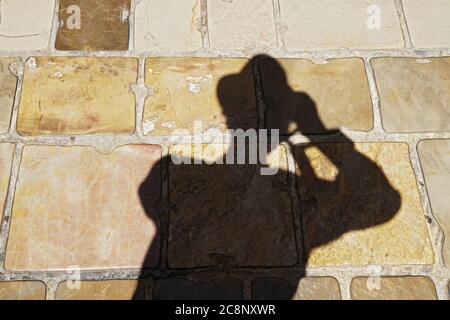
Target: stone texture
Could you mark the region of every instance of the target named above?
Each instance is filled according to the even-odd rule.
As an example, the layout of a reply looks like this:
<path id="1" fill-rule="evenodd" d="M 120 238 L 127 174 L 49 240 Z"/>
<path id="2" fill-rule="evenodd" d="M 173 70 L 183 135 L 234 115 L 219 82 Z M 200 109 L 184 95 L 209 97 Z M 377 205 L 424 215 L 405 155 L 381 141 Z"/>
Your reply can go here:
<path id="1" fill-rule="evenodd" d="M 168 257 L 169 268 L 186 268 L 200 266 L 273 266 L 294 265 L 297 260 L 291 202 L 287 182 L 286 149 L 280 148 L 271 154 L 268 161 L 272 168 L 280 169 L 275 175 L 260 175 L 260 165 L 182 164 L 177 165 L 171 161 L 169 165 L 169 192 L 170 214 Z M 178 145 L 170 148 L 169 152 L 174 159 L 188 159 L 203 160 L 209 163 L 214 159 L 220 159 L 223 152 L 214 149 L 213 145 L 196 145 L 193 151 L 189 145 Z M 221 145 L 222 149 L 226 150 L 228 146 Z"/>
<path id="2" fill-rule="evenodd" d="M 285 44 L 289 50 L 320 49 L 345 48 L 403 48 L 404 42 L 394 1 L 374 0 L 349 0 L 345 1 L 323 0 L 319 2 L 306 0 L 280 0 L 282 18 L 287 27 L 285 35 Z M 367 13 L 370 5 L 376 5 L 380 11 L 381 23 L 379 29 L 369 28 L 367 22 L 371 15 Z"/>
<path id="3" fill-rule="evenodd" d="M 0 134 L 8 132 L 10 124 L 11 116 L 14 100 L 15 93 L 17 82 L 17 78 L 9 69 L 9 65 L 14 62 L 19 60 L 15 58 L 0 58 Z"/>
<path id="4" fill-rule="evenodd" d="M 46 287 L 44 283 L 39 281 L 0 281 L 0 300 L 45 300 L 46 296 Z"/>
<path id="5" fill-rule="evenodd" d="M 161 156 L 160 147 L 148 145 L 134 146 L 122 146 L 109 154 L 102 154 L 89 147 L 26 146 L 24 149 L 13 208 L 10 235 L 8 241 L 5 266 L 9 270 L 58 270 L 76 266 L 82 269 L 141 267 L 146 257 L 145 267 L 152 267 L 158 263 L 158 251 L 147 254 L 148 246 L 158 247 L 158 220 L 155 205 L 160 193 L 160 177 L 158 161 Z"/>
<path id="6" fill-rule="evenodd" d="M 202 121 L 204 130 L 215 128 L 223 131 L 228 128 L 257 128 L 257 114 L 252 69 L 249 61 L 245 59 L 209 58 L 148 58 L 146 68 L 146 84 L 154 90 L 152 96 L 147 98 L 144 115 L 144 132 L 153 135 L 168 135 L 177 130 L 186 130 L 190 133 L 194 133 L 194 121 Z"/>
<path id="7" fill-rule="evenodd" d="M 277 278 L 258 278 L 252 281 L 252 298 L 256 300 L 285 300 L 289 299 L 296 300 L 337 300 L 341 299 L 339 284 L 336 279 L 329 277 L 305 277 L 300 279 L 298 285 L 289 282 L 289 281 Z"/>
<path id="8" fill-rule="evenodd" d="M 435 286 L 429 278 L 423 277 L 384 277 L 373 279 L 362 277 L 352 279 L 351 288 L 352 299 L 359 300 L 436 300 L 437 298 Z"/>
<path id="9" fill-rule="evenodd" d="M 210 43 L 211 49 L 222 50 L 242 50 L 259 51 L 268 48 L 276 48 L 276 36 L 272 0 L 225 1 L 208 1 L 208 22 Z"/>
<path id="10" fill-rule="evenodd" d="M 432 208 L 433 214 L 444 232 L 445 238 L 443 252 L 444 259 L 447 266 L 450 267 L 450 205 L 449 201 L 450 197 L 450 140 L 425 140 L 418 143 L 418 150 L 421 164 L 425 178 L 426 185 Z"/>
<path id="11" fill-rule="evenodd" d="M 242 285 L 239 280 L 227 278 L 229 279 L 218 279 L 210 281 L 191 281 L 183 279 L 170 279 L 160 280 L 156 282 L 154 288 L 153 299 L 158 300 L 242 300 Z"/>
<path id="12" fill-rule="evenodd" d="M 450 2 L 446 0 L 403 0 L 402 2 L 412 42 L 415 47 L 423 48 L 430 47 L 450 47 L 450 39 L 449 35 L 450 27 L 450 20 L 447 15 L 450 11 Z"/>
<path id="13" fill-rule="evenodd" d="M 291 134 L 299 130 L 304 134 L 310 134 L 323 133 L 328 129 L 339 127 L 346 127 L 356 130 L 369 131 L 373 126 L 373 115 L 371 99 L 364 64 L 361 59 L 343 59 L 331 60 L 326 64 L 315 64 L 307 60 L 295 59 L 263 59 L 259 67 L 262 81 L 264 98 L 267 107 L 266 116 L 267 127 L 279 129 L 281 134 Z M 323 124 L 319 125 L 319 121 L 313 121 L 318 117 Z"/>
<path id="14" fill-rule="evenodd" d="M 408 145 L 400 143 L 337 143 L 333 144 L 319 143 L 309 147 L 297 146 L 295 152 L 296 161 L 298 166 L 297 180 L 302 216 L 304 243 L 309 265 L 422 264 L 432 264 L 434 259 L 425 219 L 418 192 L 415 178 L 410 162 Z"/>
<path id="15" fill-rule="evenodd" d="M 42 50 L 48 48 L 52 23 L 55 0 L 40 0 L 38 5 L 36 5 L 36 0 L 2 0 L 0 11 L 1 20 L 0 27 L 0 46 L 1 50 L 23 51 L 26 50 Z"/>
<path id="16" fill-rule="evenodd" d="M 56 300 L 129 300 L 135 298 L 135 292 L 139 285 L 139 281 L 133 280 L 110 280 L 106 281 L 81 281 L 79 289 L 73 287 L 74 284 L 65 282 L 59 284 L 57 289 L 56 296 Z M 143 288 L 139 288 L 139 299 L 144 299 L 144 292 Z"/>
<path id="17" fill-rule="evenodd" d="M 3 216 L 4 204 L 6 198 L 8 187 L 10 176 L 12 161 L 14 151 L 15 147 L 13 144 L 4 143 L 0 143 L 0 211 L 0 220 Z"/>
<path id="18" fill-rule="evenodd" d="M 135 49 L 141 51 L 156 51 L 189 52 L 197 50 L 202 47 L 202 42 L 200 30 L 200 13 L 201 9 L 200 0 L 154 0 L 138 2 L 136 6 L 135 29 Z"/>
<path id="19" fill-rule="evenodd" d="M 59 7 L 59 19 L 60 25 L 57 36 L 55 46 L 57 50 L 106 50 L 110 51 L 117 50 L 128 50 L 129 34 L 129 24 L 130 0 L 61 0 Z M 71 6 L 75 5 L 79 7 L 81 17 L 79 26 L 74 25 L 72 21 L 75 16 L 74 12 Z"/>
<path id="20" fill-rule="evenodd" d="M 415 59 L 411 58 L 379 58 L 372 61 L 375 72 L 376 81 L 381 101 L 381 109 L 383 125 L 386 130 L 392 132 L 406 132 L 429 131 L 450 130 L 450 80 L 449 76 L 450 68 L 450 58 Z"/>
<path id="21" fill-rule="evenodd" d="M 135 121 L 135 100 L 134 95 L 129 89 L 130 85 L 136 82 L 137 74 L 137 59 L 131 58 L 83 58 L 61 57 L 39 57 L 28 59 L 26 64 L 22 92 L 19 109 L 18 124 L 17 130 L 24 135 L 55 134 L 125 133 L 134 133 Z"/>

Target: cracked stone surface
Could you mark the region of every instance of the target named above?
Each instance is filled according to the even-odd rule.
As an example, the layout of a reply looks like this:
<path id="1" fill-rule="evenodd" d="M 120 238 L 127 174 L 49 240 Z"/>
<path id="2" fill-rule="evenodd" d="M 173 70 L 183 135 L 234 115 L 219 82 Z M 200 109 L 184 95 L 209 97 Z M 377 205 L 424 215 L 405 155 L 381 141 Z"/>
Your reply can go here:
<path id="1" fill-rule="evenodd" d="M 266 114 L 267 128 L 279 129 L 281 134 L 293 134 L 299 130 L 304 134 L 314 134 L 323 133 L 328 129 L 340 127 L 347 127 L 355 130 L 368 131 L 373 127 L 372 104 L 364 64 L 361 59 L 340 59 L 332 60 L 325 64 L 315 64 L 308 60 L 294 59 L 278 59 L 279 66 L 271 60 L 263 59 L 260 65 L 263 93 L 267 107 Z M 311 113 L 317 109 L 317 115 L 326 128 L 319 128 Z M 284 126 L 287 122 L 290 126 Z M 302 126 L 297 125 L 302 122 Z M 289 90 L 284 89 L 288 86 Z"/>
<path id="2" fill-rule="evenodd" d="M 19 60 L 15 58 L 0 58 L 0 134 L 8 131 L 9 130 L 12 111 L 14 101 L 14 97 L 17 83 L 17 78 L 9 69 L 10 64 Z"/>
<path id="3" fill-rule="evenodd" d="M 199 50 L 202 46 L 202 42 L 200 30 L 200 0 L 158 0 L 154 1 L 141 1 L 136 4 L 135 38 L 135 46 L 137 50 L 148 51 L 158 51 L 167 50 L 177 52 L 189 52 Z"/>
<path id="4" fill-rule="evenodd" d="M 143 288 L 138 288 L 139 282 L 135 280 L 111 280 L 107 281 L 81 281 L 78 288 L 76 283 L 68 282 L 63 282 L 58 285 L 56 296 L 56 300 L 130 300 L 134 296 L 137 289 L 139 290 L 139 298 L 144 299 L 144 292 Z"/>
<path id="5" fill-rule="evenodd" d="M 46 49 L 49 45 L 53 13 L 55 4 L 55 0 L 40 0 L 38 6 L 36 6 L 36 0 L 2 0 L 0 14 L 1 18 L 0 29 L 0 48 L 13 51 L 32 50 L 41 50 Z"/>
<path id="6" fill-rule="evenodd" d="M 379 58 L 372 60 L 377 85 L 381 101 L 380 103 L 384 128 L 390 132 L 408 132 L 450 130 L 450 79 L 448 75 L 450 71 L 450 58 L 413 59 L 409 58 Z"/>
<path id="7" fill-rule="evenodd" d="M 60 25 L 55 46 L 57 50 L 85 50 L 89 51 L 98 50 L 128 50 L 129 36 L 129 17 L 131 0 L 110 0 L 106 1 L 92 0 L 60 0 L 59 11 L 59 21 Z M 78 10 L 80 14 L 79 24 L 76 22 Z M 79 9 L 74 9 L 75 4 Z"/>
<path id="8" fill-rule="evenodd" d="M 445 239 L 444 243 L 443 254 L 446 265 L 450 267 L 450 205 L 449 201 L 450 197 L 450 140 L 424 140 L 419 143 L 418 149 L 421 165 L 424 173 L 427 189 L 429 195 L 434 216 L 435 216 L 444 232 Z"/>
<path id="9" fill-rule="evenodd" d="M 281 14 L 286 29 L 285 38 L 286 47 L 291 50 L 341 48 L 402 48 L 404 43 L 394 1 L 374 0 L 350 0 L 344 1 L 324 0 L 317 2 L 306 0 L 280 0 Z M 368 6 L 376 6 L 372 14 L 380 14 L 380 26 L 368 28 L 370 15 L 368 11 Z"/>
<path id="10" fill-rule="evenodd" d="M 0 219 L 3 215 L 4 204 L 7 193 L 10 176 L 13 155 L 15 147 L 14 144 L 5 143 L 1 143 L 0 146 L 0 211 Z"/>
<path id="11" fill-rule="evenodd" d="M 14 281 L 6 282 L 0 281 L 0 300 L 45 300 L 46 296 L 46 287 L 44 283 L 39 281 Z"/>
<path id="12" fill-rule="evenodd" d="M 310 147 L 297 146 L 295 152 L 296 160 L 298 164 L 297 179 L 303 225 L 304 242 L 309 265 L 353 265 L 376 264 L 432 264 L 434 259 L 423 210 L 421 206 L 416 180 L 410 163 L 408 145 L 400 143 L 348 143 L 322 144 L 318 143 Z"/>
<path id="13" fill-rule="evenodd" d="M 160 179 L 158 162 L 161 156 L 160 146 L 122 146 L 110 154 L 102 154 L 89 147 L 25 146 L 13 208 L 11 230 L 7 248 L 5 267 L 9 270 L 59 270 L 74 266 L 84 269 L 142 267 L 149 245 L 158 243 L 158 217 L 154 205 L 160 196 Z M 138 194 L 139 188 L 150 172 L 153 172 L 145 198 L 149 204 L 148 213 L 144 209 Z M 148 266 L 155 266 L 158 262 L 158 251 L 146 262 Z"/>
<path id="14" fill-rule="evenodd" d="M 194 121 L 203 121 L 203 131 L 210 129 L 216 129 L 223 132 L 228 128 L 257 128 L 257 113 L 252 70 L 249 59 L 189 58 L 148 58 L 146 62 L 146 85 L 152 89 L 153 93 L 146 101 L 143 124 L 144 124 L 144 133 L 151 135 L 168 135 L 174 133 L 174 130 L 185 130 L 192 134 L 194 130 Z M 220 89 L 221 95 L 217 96 Z"/>
<path id="15" fill-rule="evenodd" d="M 352 298 L 356 300 L 433 300 L 437 299 L 435 286 L 429 278 L 423 277 L 391 277 L 371 278 L 360 277 L 353 279 L 351 286 Z"/>
<path id="16" fill-rule="evenodd" d="M 135 99 L 133 94 L 130 90 L 130 85 L 136 82 L 137 74 L 137 59 L 129 58 L 90 58 L 56 57 L 32 57 L 27 60 L 19 110 L 17 130 L 24 135 L 61 134 L 116 133 L 133 133 L 135 125 Z"/>

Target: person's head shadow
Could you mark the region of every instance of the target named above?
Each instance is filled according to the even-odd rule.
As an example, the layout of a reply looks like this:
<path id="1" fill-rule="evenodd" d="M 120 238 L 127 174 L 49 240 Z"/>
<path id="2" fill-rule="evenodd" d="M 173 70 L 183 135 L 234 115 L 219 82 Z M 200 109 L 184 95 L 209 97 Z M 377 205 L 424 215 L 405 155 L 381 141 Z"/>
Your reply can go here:
<path id="1" fill-rule="evenodd" d="M 311 97 L 305 92 L 296 92 L 289 86 L 286 72 L 277 60 L 264 55 L 254 57 L 238 74 L 223 76 L 217 87 L 217 94 L 228 129 L 278 129 L 281 136 L 280 143 L 287 145 L 295 160 L 295 174 L 280 169 L 275 177 L 261 177 L 254 179 L 256 170 L 234 165 L 185 165 L 171 166 L 169 158 L 161 164 L 168 163 L 169 196 L 167 200 L 166 224 L 160 227 L 167 244 L 169 268 L 209 268 L 214 272 L 236 268 L 248 268 L 254 274 L 251 297 L 255 299 L 289 299 L 295 297 L 298 283 L 305 274 L 305 268 L 313 250 L 332 242 L 349 232 L 373 227 L 390 221 L 400 208 L 401 200 L 399 193 L 392 187 L 384 173 L 376 163 L 357 149 L 354 143 L 337 128 L 327 128 L 319 117 L 318 109 Z M 174 292 L 170 295 L 159 295 L 160 298 L 194 298 L 207 299 L 212 293 L 210 276 L 206 270 L 203 283 L 201 276 L 197 282 L 203 285 L 185 283 L 167 290 L 161 289 L 165 280 L 160 279 L 159 292 Z M 149 203 L 147 194 L 155 174 L 151 173 L 139 190 L 139 196 L 149 217 L 155 205 Z M 293 133 L 310 137 L 311 142 L 294 145 L 289 138 Z M 317 134 L 333 136 L 336 140 L 328 143 L 315 143 L 312 137 Z M 289 188 L 293 184 L 299 205 L 295 211 L 292 202 L 287 205 L 285 199 L 293 196 Z M 256 101 L 264 105 L 264 123 L 257 123 Z M 150 245 L 147 261 L 160 251 L 160 245 L 156 242 Z M 224 294 L 213 298 L 237 298 L 224 288 Z M 283 277 L 284 267 L 290 275 L 288 282 L 275 280 Z M 328 176 L 321 176 L 318 169 L 330 172 Z M 260 95 L 255 96 L 256 88 L 260 88 Z M 207 177 L 215 177 L 217 181 L 209 181 Z M 213 183 L 222 183 L 226 186 L 218 187 Z M 259 275 L 258 268 L 266 269 Z M 267 271 L 275 267 L 272 275 Z M 254 109 L 247 107 L 254 102 Z M 317 168 L 325 163 L 328 167 Z M 288 181 L 293 175 L 294 183 Z M 294 230 L 299 224 L 301 230 Z M 148 264 L 144 263 L 143 271 Z M 319 158 L 323 161 L 311 160 Z"/>

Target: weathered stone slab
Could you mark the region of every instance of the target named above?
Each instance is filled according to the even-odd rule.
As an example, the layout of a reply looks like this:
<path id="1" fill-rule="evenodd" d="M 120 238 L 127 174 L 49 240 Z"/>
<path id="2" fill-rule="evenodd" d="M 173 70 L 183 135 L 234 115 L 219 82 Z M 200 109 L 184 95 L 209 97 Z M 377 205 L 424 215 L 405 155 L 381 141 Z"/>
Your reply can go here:
<path id="1" fill-rule="evenodd" d="M 10 178 L 12 162 L 13 155 L 15 147 L 13 144 L 1 143 L 0 146 L 0 219 L 3 217 L 4 203 L 6 199 L 7 192 Z"/>
<path id="2" fill-rule="evenodd" d="M 46 287 L 44 283 L 39 281 L 0 281 L 0 300 L 45 300 L 46 296 Z"/>
<path id="3" fill-rule="evenodd" d="M 59 284 L 57 289 L 56 296 L 56 300 L 129 300 L 138 297 L 135 294 L 139 286 L 139 281 L 135 280 L 108 280 L 104 281 L 80 281 L 78 289 L 75 283 L 65 282 Z M 139 293 L 140 299 L 144 299 L 144 292 L 143 288 L 139 288 Z"/>
<path id="4" fill-rule="evenodd" d="M 12 111 L 17 83 L 17 78 L 9 69 L 10 64 L 19 60 L 15 58 L 0 58 L 0 134 L 8 132 L 10 125 Z"/>

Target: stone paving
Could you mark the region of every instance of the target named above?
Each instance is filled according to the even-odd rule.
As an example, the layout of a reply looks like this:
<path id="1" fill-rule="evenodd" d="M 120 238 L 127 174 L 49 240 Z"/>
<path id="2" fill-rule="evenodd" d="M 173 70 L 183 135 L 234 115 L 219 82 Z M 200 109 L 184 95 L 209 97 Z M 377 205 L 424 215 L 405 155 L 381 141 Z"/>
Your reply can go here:
<path id="1" fill-rule="evenodd" d="M 0 285 L 0 299 L 450 299 L 450 123 L 450 2 L 446 0 L 355 0 L 337 1 L 281 0 L 107 0 L 21 0 L 0 0 Z M 231 147 L 212 141 L 200 145 L 196 141 L 195 121 L 202 121 L 203 131 L 225 134 L 227 129 L 279 129 L 283 139 L 268 157 L 268 164 L 210 165 Z M 194 138 L 194 144 L 173 142 L 173 130 L 184 130 L 184 137 Z M 259 175 L 260 169 L 278 168 L 274 176 Z M 177 164 L 176 157 L 195 160 L 192 164 Z"/>

